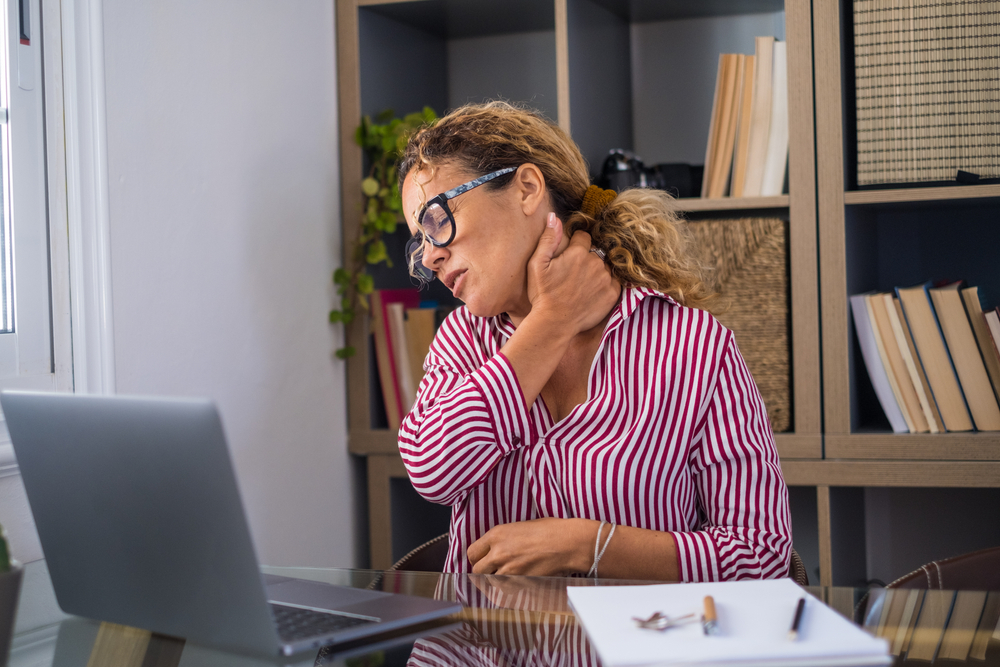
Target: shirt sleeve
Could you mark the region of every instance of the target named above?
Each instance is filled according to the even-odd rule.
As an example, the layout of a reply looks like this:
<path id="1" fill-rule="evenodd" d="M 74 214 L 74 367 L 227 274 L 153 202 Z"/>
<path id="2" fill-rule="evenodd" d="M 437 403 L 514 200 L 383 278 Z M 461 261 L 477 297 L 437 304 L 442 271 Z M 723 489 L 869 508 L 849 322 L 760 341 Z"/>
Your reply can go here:
<path id="1" fill-rule="evenodd" d="M 487 357 L 474 323 L 463 308 L 448 317 L 436 334 L 424 367 L 425 371 L 414 406 L 402 422 L 398 439 L 400 453 L 414 488 L 427 500 L 453 506 L 485 479 L 501 459 L 523 443 L 529 428 L 528 416 L 520 386 L 513 367 L 500 351 Z"/>
<path id="2" fill-rule="evenodd" d="M 710 395 L 708 408 L 690 457 L 702 518 L 700 530 L 690 532 L 675 532 L 681 580 L 690 582 L 787 577 L 792 542 L 787 488 L 782 477 L 779 460 L 765 406 L 731 334 L 727 332 L 728 338 L 722 353 L 715 389 Z"/>

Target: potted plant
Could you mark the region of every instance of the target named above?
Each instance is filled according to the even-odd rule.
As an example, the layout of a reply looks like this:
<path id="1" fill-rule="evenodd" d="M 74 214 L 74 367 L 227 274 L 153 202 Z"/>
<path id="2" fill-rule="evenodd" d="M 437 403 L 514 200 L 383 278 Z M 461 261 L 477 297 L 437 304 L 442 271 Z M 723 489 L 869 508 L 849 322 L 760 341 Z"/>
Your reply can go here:
<path id="1" fill-rule="evenodd" d="M 6 665 L 8 660 L 18 602 L 23 569 L 18 563 L 10 558 L 6 534 L 0 525 L 0 665 Z"/>
<path id="2" fill-rule="evenodd" d="M 364 199 L 361 228 L 351 255 L 351 261 L 347 267 L 337 269 L 333 276 L 341 306 L 329 312 L 329 322 L 348 324 L 354 319 L 357 307 L 368 309 L 367 297 L 374 289 L 373 277 L 367 271 L 367 266 L 384 262 L 391 267 L 392 262 L 387 253 L 383 235 L 393 233 L 402 218 L 402 206 L 397 179 L 397 169 L 410 135 L 420 127 L 435 121 L 436 113 L 427 106 L 421 112 L 411 113 L 402 118 L 395 118 L 393 110 L 387 110 L 378 115 L 375 120 L 365 115 L 355 134 L 355 142 L 363 148 L 369 171 L 361 183 Z M 355 354 L 355 349 L 347 340 L 345 346 L 336 352 L 337 357 L 344 359 Z"/>

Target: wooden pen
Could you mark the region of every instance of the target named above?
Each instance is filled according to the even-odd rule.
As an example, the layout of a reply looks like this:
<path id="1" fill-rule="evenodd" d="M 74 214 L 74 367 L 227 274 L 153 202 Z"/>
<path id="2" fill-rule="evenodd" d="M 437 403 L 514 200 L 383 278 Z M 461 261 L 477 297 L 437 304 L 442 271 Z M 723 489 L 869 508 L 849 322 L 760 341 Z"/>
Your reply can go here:
<path id="1" fill-rule="evenodd" d="M 702 617 L 703 631 L 705 635 L 716 635 L 718 631 L 717 615 L 714 600 L 712 596 L 706 596 L 704 599 L 704 613 Z"/>

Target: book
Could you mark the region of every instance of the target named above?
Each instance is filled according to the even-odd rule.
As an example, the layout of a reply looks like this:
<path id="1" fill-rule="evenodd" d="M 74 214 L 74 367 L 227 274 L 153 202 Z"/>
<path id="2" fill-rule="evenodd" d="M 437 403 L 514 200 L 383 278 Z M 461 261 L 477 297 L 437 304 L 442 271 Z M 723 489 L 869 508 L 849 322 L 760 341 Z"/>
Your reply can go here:
<path id="1" fill-rule="evenodd" d="M 938 654 L 938 659 L 949 660 L 966 661 L 969 656 L 976 631 L 986 603 L 987 593 L 976 591 L 958 591 Z"/>
<path id="2" fill-rule="evenodd" d="M 746 176 L 747 158 L 749 143 L 751 112 L 754 80 L 755 56 L 747 55 L 744 60 L 744 69 L 740 93 L 737 125 L 730 191 L 732 197 L 743 197 L 744 182 Z"/>
<path id="3" fill-rule="evenodd" d="M 1000 634 L 1000 592 L 995 591 L 988 594 L 981 617 L 969 653 L 969 657 L 976 660 L 985 660 L 987 648 L 994 633 Z"/>
<path id="4" fill-rule="evenodd" d="M 772 95 L 769 131 L 761 181 L 760 196 L 773 196 L 782 194 L 788 159 L 789 135 L 787 57 L 787 42 L 774 41 L 772 57 L 773 61 L 771 87 Z"/>
<path id="5" fill-rule="evenodd" d="M 940 646 L 955 597 L 955 591 L 927 590 L 925 595 L 906 655 L 906 661 L 918 660 L 930 662 L 934 660 Z"/>
<path id="6" fill-rule="evenodd" d="M 984 318 L 990 331 L 991 337 L 995 348 L 1000 354 L 1000 306 L 996 310 L 984 312 Z"/>
<path id="7" fill-rule="evenodd" d="M 962 283 L 956 282 L 942 287 L 932 288 L 929 292 L 970 413 L 976 429 L 984 431 L 1000 431 L 1000 407 L 995 396 L 959 291 Z"/>
<path id="8" fill-rule="evenodd" d="M 922 367 L 919 362 L 915 348 L 908 328 L 905 324 L 904 315 L 898 298 L 886 293 L 885 297 L 890 321 L 899 348 L 919 401 L 921 409 L 928 424 L 928 430 L 932 433 L 939 433 L 945 430 L 933 399 L 932 394 Z"/>
<path id="9" fill-rule="evenodd" d="M 889 620 L 890 612 L 892 605 L 892 591 L 885 590 L 879 601 L 881 608 L 875 631 L 876 636 L 884 637 L 886 632 L 886 627 Z"/>
<path id="10" fill-rule="evenodd" d="M 737 128 L 739 103 L 746 55 L 740 54 L 728 54 L 730 61 L 730 73 L 727 79 L 727 91 L 722 121 L 723 133 L 717 148 L 716 163 L 716 170 L 711 197 L 724 197 L 729 190 L 732 161 L 734 152 Z"/>
<path id="11" fill-rule="evenodd" d="M 755 37 L 755 55 L 754 86 L 751 107 L 750 131 L 745 181 L 742 196 L 760 196 L 770 127 L 772 97 L 773 57 L 774 37 Z"/>
<path id="12" fill-rule="evenodd" d="M 436 320 L 437 312 L 435 308 L 411 308 L 406 310 L 406 336 L 409 347 L 409 355 L 414 381 L 418 389 L 424 374 L 423 366 L 436 331 Z"/>
<path id="13" fill-rule="evenodd" d="M 865 296 L 865 298 L 876 337 L 876 342 L 883 365 L 886 369 L 889 382 L 910 432 L 915 433 L 929 432 L 929 428 L 913 384 L 896 340 L 889 316 L 884 292 Z"/>
<path id="14" fill-rule="evenodd" d="M 851 665 L 886 665 L 891 663 L 886 640 L 872 636 L 788 579 L 631 586 L 568 586 L 566 591 L 571 606 L 604 664 L 609 667 L 629 665 L 713 664 L 768 665 L 796 664 Z M 702 613 L 704 596 L 712 596 L 718 616 L 718 636 L 706 636 L 698 622 L 679 625 L 662 632 L 639 628 L 632 617 L 646 618 L 658 611 L 670 617 Z M 806 601 L 796 641 L 788 641 L 789 627 L 800 598 Z"/>
<path id="15" fill-rule="evenodd" d="M 731 167 L 736 130 L 738 95 L 745 56 L 741 54 L 721 54 L 709 143 L 706 152 L 706 163 L 703 184 L 703 197 L 718 198 L 725 195 Z"/>
<path id="16" fill-rule="evenodd" d="M 729 61 L 725 58 L 725 54 L 720 54 L 719 59 L 709 132 L 705 156 L 705 164 L 702 179 L 701 198 L 710 198 L 710 187 L 712 183 L 712 175 L 714 171 L 714 158 L 716 154 L 721 132 L 721 106 L 723 102 L 727 66 Z"/>
<path id="17" fill-rule="evenodd" d="M 993 342 L 988 325 L 983 313 L 978 287 L 973 286 L 960 290 L 968 318 L 973 330 L 979 349 L 996 397 L 1000 398 L 1000 356 Z"/>
<path id="18" fill-rule="evenodd" d="M 881 615 L 876 635 L 885 638 L 890 644 L 890 652 L 897 656 L 899 652 L 893 652 L 894 641 L 898 634 L 908 602 L 910 591 L 898 589 L 884 589 L 883 594 L 883 609 L 885 613 Z"/>
<path id="19" fill-rule="evenodd" d="M 403 304 L 397 302 L 386 305 L 393 360 L 395 368 L 402 414 L 408 413 L 412 408 L 416 395 L 416 384 L 414 378 L 405 326 L 405 310 Z"/>
<path id="20" fill-rule="evenodd" d="M 922 366 L 927 378 L 944 425 L 947 431 L 971 431 L 973 426 L 947 347 L 928 293 L 929 283 L 906 288 L 897 288 L 897 293 Z"/>
<path id="21" fill-rule="evenodd" d="M 905 652 L 908 646 L 908 639 L 914 625 L 917 611 L 922 600 L 923 591 L 912 589 L 906 591 L 905 602 L 900 618 L 896 627 L 896 631 L 894 636 L 890 637 L 890 653 L 895 656 L 899 656 Z M 904 593 L 901 589 L 898 593 Z"/>
<path id="22" fill-rule="evenodd" d="M 883 364 L 878 349 L 875 332 L 872 326 L 866 301 L 866 294 L 851 295 L 850 300 L 855 327 L 865 364 L 875 392 L 894 433 L 903 433 L 908 431 L 907 425 L 890 385 L 886 369 Z"/>
<path id="23" fill-rule="evenodd" d="M 391 430 L 398 430 L 405 413 L 400 395 L 395 359 L 392 347 L 387 306 L 392 303 L 402 303 L 407 307 L 415 307 L 419 302 L 419 292 L 414 289 L 387 289 L 385 290 L 376 290 L 370 295 L 369 302 L 371 322 L 371 330 L 374 338 L 375 354 L 388 425 Z"/>
<path id="24" fill-rule="evenodd" d="M 898 655 L 902 656 L 906 654 L 909 649 L 926 592 L 926 590 L 915 590 L 916 595 L 912 596 L 913 606 L 908 600 L 907 607 L 909 611 L 909 617 L 904 610 L 904 620 L 901 620 L 901 630 L 905 620 L 905 632 L 903 632 Z"/>

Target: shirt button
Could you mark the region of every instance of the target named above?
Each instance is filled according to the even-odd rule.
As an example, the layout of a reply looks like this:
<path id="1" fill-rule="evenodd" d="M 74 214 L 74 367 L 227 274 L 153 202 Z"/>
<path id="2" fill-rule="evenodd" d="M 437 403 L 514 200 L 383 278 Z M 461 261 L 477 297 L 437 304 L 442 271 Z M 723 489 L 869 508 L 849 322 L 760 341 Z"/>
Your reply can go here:
<path id="1" fill-rule="evenodd" d="M 512 439 L 513 444 L 516 445 L 520 444 L 521 440 L 522 439 L 518 436 L 514 436 Z"/>

